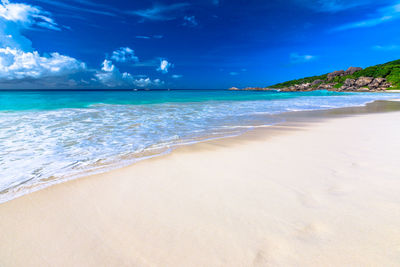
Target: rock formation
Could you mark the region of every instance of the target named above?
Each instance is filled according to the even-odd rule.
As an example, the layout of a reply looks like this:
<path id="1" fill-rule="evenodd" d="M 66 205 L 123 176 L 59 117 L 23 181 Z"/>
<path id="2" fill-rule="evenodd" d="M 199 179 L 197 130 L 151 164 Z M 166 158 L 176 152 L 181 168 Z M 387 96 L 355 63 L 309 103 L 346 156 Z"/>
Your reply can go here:
<path id="1" fill-rule="evenodd" d="M 360 77 L 357 79 L 346 79 L 342 86 L 337 90 L 340 91 L 383 91 L 392 86 L 391 85 L 391 84 L 386 81 L 386 79 L 382 78 L 364 77 Z"/>
<path id="2" fill-rule="evenodd" d="M 337 88 L 335 83 L 321 83 L 321 81 L 310 83 L 300 84 L 280 89 L 283 91 L 288 91 L 286 92 L 295 91 L 305 91 L 320 90 L 343 91 L 383 91 L 392 86 L 383 78 L 363 77 L 359 77 L 358 79 L 346 79 L 341 87 Z"/>
<path id="3" fill-rule="evenodd" d="M 312 85 L 310 86 L 316 86 L 322 83 L 324 81 L 322 80 L 318 79 L 316 80 L 310 84 Z"/>
<path id="4" fill-rule="evenodd" d="M 343 76 L 345 75 L 345 71 L 343 70 L 338 70 L 340 71 L 335 71 L 331 73 L 330 72 L 327 76 L 329 82 L 330 81 L 334 79 L 334 78 L 339 76 Z"/>
<path id="5" fill-rule="evenodd" d="M 362 70 L 362 68 L 356 67 L 350 67 L 345 71 L 343 70 L 335 71 L 326 75 L 327 78 L 325 80 L 319 79 L 306 83 L 295 84 L 288 87 L 279 88 L 280 91 L 289 92 L 303 91 L 324 90 L 337 91 L 360 92 L 370 92 L 383 91 L 393 86 L 385 78 L 363 77 L 353 78 L 355 79 L 349 78 L 342 82 L 337 81 L 342 81 L 348 76 L 353 77 L 355 73 Z M 276 90 L 276 88 L 253 88 L 249 87 L 241 90 Z M 240 90 L 234 87 L 229 90 Z M 340 79 L 334 79 L 337 77 L 344 77 Z"/>
<path id="6" fill-rule="evenodd" d="M 345 75 L 353 75 L 355 72 L 360 71 L 363 69 L 359 67 L 350 67 L 345 71 Z"/>
<path id="7" fill-rule="evenodd" d="M 352 75 L 356 72 L 362 70 L 362 68 L 358 67 L 349 67 L 346 71 L 342 70 L 332 72 L 327 75 L 328 81 L 330 81 L 334 79 L 335 77 L 342 76 Z"/>

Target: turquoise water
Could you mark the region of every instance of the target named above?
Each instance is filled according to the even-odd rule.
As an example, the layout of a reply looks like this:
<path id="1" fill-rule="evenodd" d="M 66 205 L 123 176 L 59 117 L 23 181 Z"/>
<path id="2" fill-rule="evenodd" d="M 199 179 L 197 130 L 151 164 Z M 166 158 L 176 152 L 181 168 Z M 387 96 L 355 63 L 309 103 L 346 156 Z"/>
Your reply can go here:
<path id="1" fill-rule="evenodd" d="M 117 91 L 69 92 L 65 91 L 49 92 L 20 92 L 4 91 L 0 92 L 0 203 L 20 195 L 69 179 L 122 166 L 151 155 L 156 155 L 167 152 L 178 145 L 201 141 L 210 138 L 238 135 L 255 127 L 265 127 L 282 121 L 281 113 L 291 111 L 314 110 L 363 105 L 374 100 L 395 98 L 396 96 L 384 93 L 342 93 L 321 91 L 294 93 L 238 91 Z"/>
<path id="2" fill-rule="evenodd" d="M 171 102 L 171 103 L 190 102 L 221 101 L 241 101 L 264 100 L 283 99 L 294 98 L 302 96 L 327 96 L 342 95 L 341 93 L 324 91 L 289 93 L 279 93 L 275 91 L 269 92 L 270 91 L 261 92 L 249 91 L 203 90 L 177 90 L 173 91 L 98 91 L 94 92 L 86 91 L 74 91 L 70 92 L 66 91 L 53 92 L 41 91 L 30 92 L 22 91 L 16 92 L 8 91 L 0 92 L 0 111 L 40 110 L 45 110 L 67 108 L 87 108 L 95 104 L 135 105 L 156 104 Z"/>

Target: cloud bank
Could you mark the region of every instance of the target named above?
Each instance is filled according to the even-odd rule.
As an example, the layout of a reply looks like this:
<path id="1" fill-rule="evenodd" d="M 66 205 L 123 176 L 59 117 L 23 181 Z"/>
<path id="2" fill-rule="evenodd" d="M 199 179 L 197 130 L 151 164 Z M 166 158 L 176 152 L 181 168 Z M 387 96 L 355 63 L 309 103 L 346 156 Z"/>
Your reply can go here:
<path id="1" fill-rule="evenodd" d="M 12 88 L 35 89 L 58 88 L 102 88 L 107 87 L 114 88 L 118 87 L 125 88 L 137 87 L 146 88 L 163 86 L 164 82 L 159 79 L 153 80 L 146 76 L 135 78 L 130 72 L 121 72 L 115 63 L 125 64 L 129 63 L 134 64 L 140 62 L 134 50 L 128 47 L 122 47 L 112 52 L 110 56 L 103 61 L 100 69 L 89 69 L 84 62 L 69 56 L 56 52 L 42 54 L 32 47 L 32 42 L 22 32 L 38 28 L 46 30 L 59 31 L 64 27 L 56 23 L 52 17 L 52 14 L 38 7 L 21 3 L 11 3 L 6 0 L 2 0 L 0 6 L 0 88 L 10 89 Z M 167 73 L 172 64 L 167 61 L 162 61 L 160 67 L 161 73 Z"/>
<path id="2" fill-rule="evenodd" d="M 141 88 L 156 88 L 164 85 L 164 82 L 159 79 L 155 79 L 153 80 L 146 76 L 135 79 L 133 75 L 127 72 L 122 72 L 114 65 L 112 61 L 105 59 L 102 64 L 102 68 L 95 73 L 95 77 L 100 84 L 108 87 L 115 88 L 115 87 L 122 88 L 140 87 Z"/>
<path id="3" fill-rule="evenodd" d="M 46 87 L 46 81 L 52 81 L 48 86 L 57 87 L 57 79 L 64 87 L 66 83 L 71 84 L 69 76 L 78 72 L 86 70 L 86 65 L 75 58 L 55 52 L 49 54 L 43 55 L 33 49 L 31 41 L 21 33 L 25 30 L 39 28 L 58 31 L 62 28 L 53 20 L 51 14 L 37 7 L 21 3 L 10 3 L 9 1 L 3 0 L 0 5 L 0 87 L 8 86 L 17 87 L 19 83 L 26 85 L 28 79 L 33 88 L 36 81 L 40 82 L 41 86 Z"/>
<path id="4" fill-rule="evenodd" d="M 31 52 L 24 52 L 18 49 L 13 49 L 8 47 L 6 48 L 0 48 L 0 79 L 12 80 L 16 80 L 30 78 L 38 78 L 59 76 L 63 76 L 78 72 L 86 69 L 86 65 L 83 63 L 71 57 L 65 56 L 58 53 L 52 53 L 48 56 L 40 56 L 37 51 Z"/>

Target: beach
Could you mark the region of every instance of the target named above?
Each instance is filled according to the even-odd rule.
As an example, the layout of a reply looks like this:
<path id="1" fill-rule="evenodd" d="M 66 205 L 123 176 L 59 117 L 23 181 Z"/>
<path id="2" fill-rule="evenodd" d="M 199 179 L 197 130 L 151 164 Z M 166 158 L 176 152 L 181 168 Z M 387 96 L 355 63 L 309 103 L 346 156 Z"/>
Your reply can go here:
<path id="1" fill-rule="evenodd" d="M 180 147 L 167 155 L 145 160 L 124 168 L 55 185 L 4 203 L 0 204 L 0 266 L 398 266 L 400 259 L 400 119 L 399 102 L 379 101 L 365 107 L 290 114 L 286 123 L 257 129 L 236 137 L 208 141 Z"/>

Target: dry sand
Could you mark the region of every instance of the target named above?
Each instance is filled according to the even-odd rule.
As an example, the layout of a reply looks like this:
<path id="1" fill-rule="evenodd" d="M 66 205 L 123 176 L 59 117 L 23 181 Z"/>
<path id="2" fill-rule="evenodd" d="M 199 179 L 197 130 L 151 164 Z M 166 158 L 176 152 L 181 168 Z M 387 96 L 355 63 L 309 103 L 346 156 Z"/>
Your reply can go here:
<path id="1" fill-rule="evenodd" d="M 240 137 L 208 142 L 180 148 L 169 155 L 144 161 L 126 168 L 53 186 L 0 205 L 0 266 L 396 266 L 400 266 L 400 111 L 317 120 L 304 125 L 290 124 L 265 130 L 251 132 Z"/>

